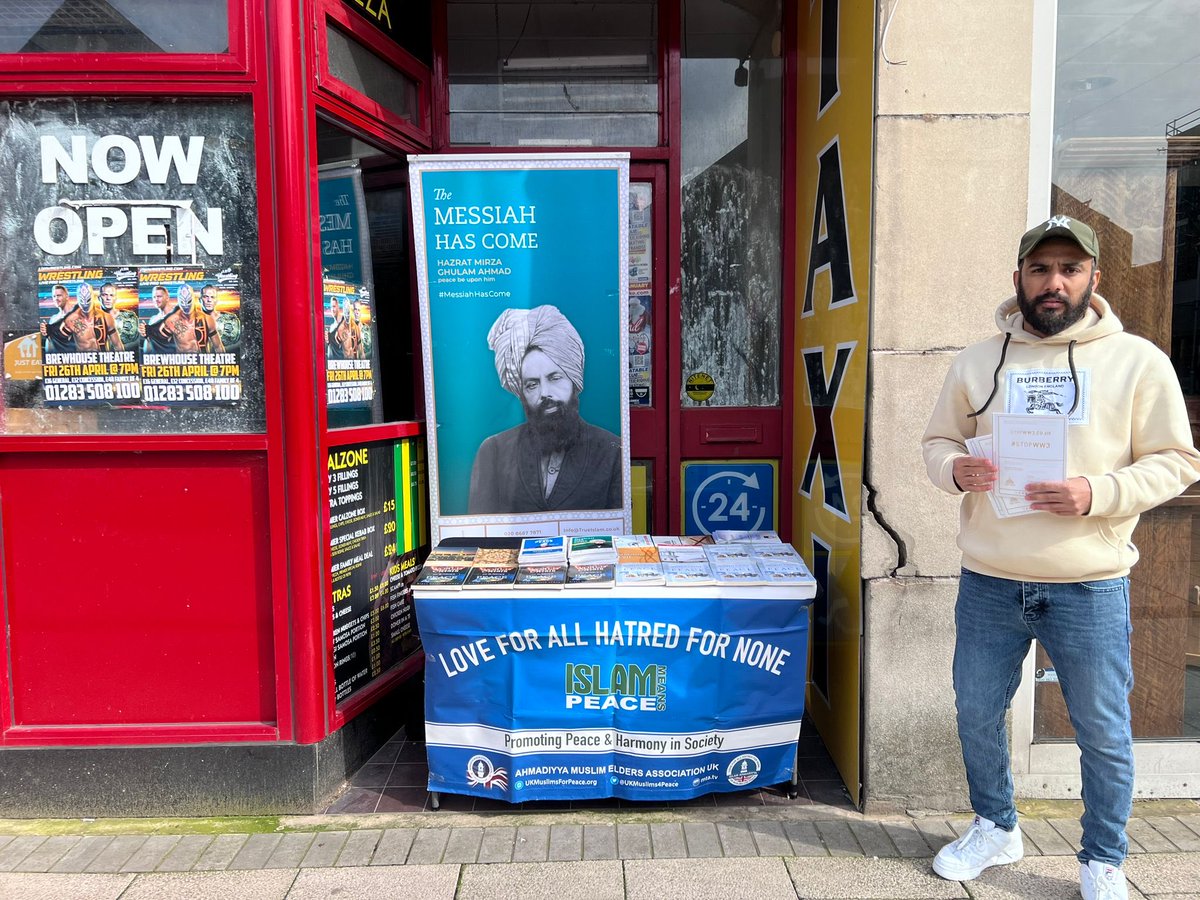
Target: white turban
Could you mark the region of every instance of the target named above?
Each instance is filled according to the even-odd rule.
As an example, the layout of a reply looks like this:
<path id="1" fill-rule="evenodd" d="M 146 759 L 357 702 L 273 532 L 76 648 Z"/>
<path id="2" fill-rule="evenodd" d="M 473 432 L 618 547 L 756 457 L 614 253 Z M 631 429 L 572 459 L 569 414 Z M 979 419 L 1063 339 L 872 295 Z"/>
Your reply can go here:
<path id="1" fill-rule="evenodd" d="M 530 310 L 518 309 L 505 309 L 488 332 L 488 346 L 495 352 L 495 366 L 502 386 L 518 397 L 522 397 L 521 366 L 525 356 L 530 349 L 539 349 L 554 361 L 575 387 L 576 392 L 583 391 L 584 345 L 577 331 L 555 306 L 543 305 Z"/>

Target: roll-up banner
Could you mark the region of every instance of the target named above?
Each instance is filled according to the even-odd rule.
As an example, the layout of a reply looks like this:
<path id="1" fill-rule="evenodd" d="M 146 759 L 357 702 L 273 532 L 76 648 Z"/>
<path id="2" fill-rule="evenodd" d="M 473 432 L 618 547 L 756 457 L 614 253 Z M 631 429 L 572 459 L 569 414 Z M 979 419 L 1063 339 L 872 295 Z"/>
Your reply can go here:
<path id="1" fill-rule="evenodd" d="M 411 156 L 410 179 L 418 273 L 429 448 L 430 518 L 434 545 L 446 537 L 621 533 L 631 530 L 628 411 L 628 154 L 574 154 Z"/>

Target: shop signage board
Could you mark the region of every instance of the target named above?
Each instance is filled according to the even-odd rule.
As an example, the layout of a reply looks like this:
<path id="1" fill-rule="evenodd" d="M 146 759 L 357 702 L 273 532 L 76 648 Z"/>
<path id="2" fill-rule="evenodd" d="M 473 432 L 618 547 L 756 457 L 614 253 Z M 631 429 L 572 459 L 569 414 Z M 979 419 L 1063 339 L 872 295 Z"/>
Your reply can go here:
<path id="1" fill-rule="evenodd" d="M 671 596 L 622 596 L 618 590 L 572 591 L 567 603 L 561 594 L 417 591 L 417 612 L 426 654 L 426 734 L 430 791 L 466 794 L 508 801 L 610 797 L 647 801 L 680 799 L 782 783 L 791 779 L 804 703 L 808 610 L 799 590 L 786 598 L 766 587 L 758 593 L 743 588 L 739 597 L 695 596 L 665 589 Z"/>
<path id="2" fill-rule="evenodd" d="M 683 462 L 683 509 L 684 533 L 690 535 L 710 534 L 714 531 L 728 529 L 750 531 L 775 530 L 777 526 L 777 505 L 776 501 L 777 465 L 775 461 L 726 460 L 711 462 Z"/>
<path id="3" fill-rule="evenodd" d="M 341 701 L 370 683 L 419 648 L 410 588 L 419 568 L 417 550 L 421 546 L 419 446 L 415 438 L 361 443 L 331 448 L 327 460 L 330 516 L 329 523 L 332 597 L 331 607 L 333 668 L 336 700 Z"/>
<path id="4" fill-rule="evenodd" d="M 630 531 L 628 396 L 629 295 L 628 238 L 629 196 L 627 153 L 418 156 L 409 159 L 419 289 L 429 445 L 431 525 L 435 544 L 446 537 L 622 533 Z"/>

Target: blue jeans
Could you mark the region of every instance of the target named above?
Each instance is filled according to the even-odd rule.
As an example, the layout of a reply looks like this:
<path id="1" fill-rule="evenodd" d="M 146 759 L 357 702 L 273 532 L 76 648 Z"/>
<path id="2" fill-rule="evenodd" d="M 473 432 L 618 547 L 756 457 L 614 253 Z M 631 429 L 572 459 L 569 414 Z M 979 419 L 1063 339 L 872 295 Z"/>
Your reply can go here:
<path id="1" fill-rule="evenodd" d="M 1125 825 L 1132 809 L 1133 751 L 1128 697 L 1132 683 L 1128 578 L 1075 583 L 1023 582 L 987 576 L 963 569 L 956 608 L 956 646 L 953 671 L 958 727 L 973 811 L 1010 831 L 1017 823 L 1005 713 L 1020 683 L 1022 663 L 1034 638 L 1039 641 L 1054 664 L 1081 754 L 1083 815 L 1080 860 L 1120 865 L 1128 852 Z"/>

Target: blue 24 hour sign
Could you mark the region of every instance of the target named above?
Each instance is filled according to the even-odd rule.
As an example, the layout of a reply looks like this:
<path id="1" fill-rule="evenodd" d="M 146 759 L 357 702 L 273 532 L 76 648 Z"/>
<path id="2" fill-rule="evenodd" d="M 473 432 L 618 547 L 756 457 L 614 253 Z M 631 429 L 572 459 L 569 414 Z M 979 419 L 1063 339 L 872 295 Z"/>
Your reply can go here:
<path id="1" fill-rule="evenodd" d="M 690 535 L 709 534 L 718 530 L 775 530 L 777 526 L 776 483 L 776 463 L 772 461 L 727 460 L 714 462 L 688 462 L 683 464 L 684 487 L 683 508 L 684 533 Z"/>

